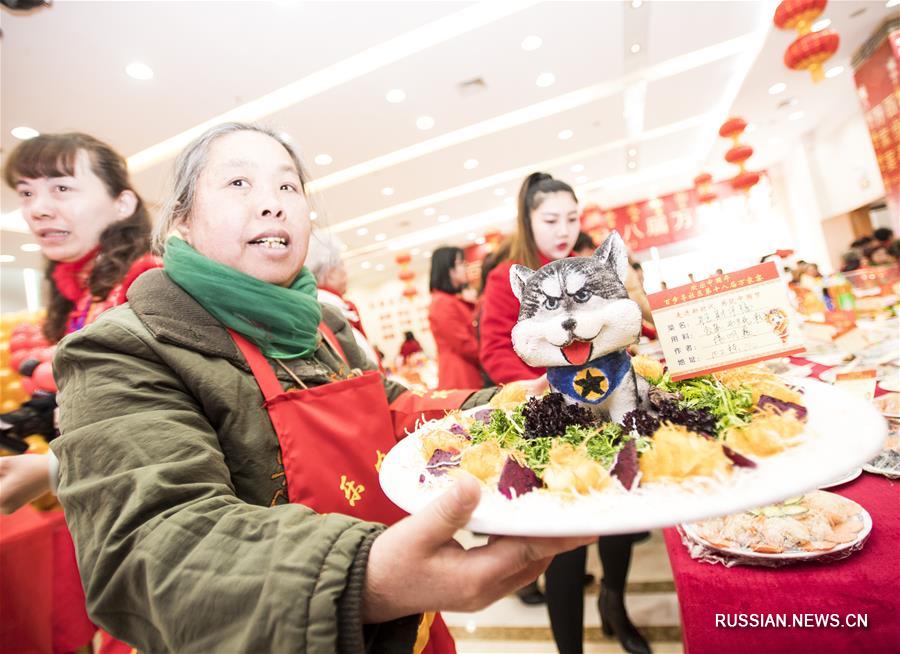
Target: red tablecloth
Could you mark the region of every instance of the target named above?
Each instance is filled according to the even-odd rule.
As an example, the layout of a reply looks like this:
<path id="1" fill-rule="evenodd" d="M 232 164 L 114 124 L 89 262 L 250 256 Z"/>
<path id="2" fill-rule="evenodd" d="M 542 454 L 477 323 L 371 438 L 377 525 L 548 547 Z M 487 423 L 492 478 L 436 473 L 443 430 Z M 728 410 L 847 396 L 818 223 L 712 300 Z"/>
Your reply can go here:
<path id="1" fill-rule="evenodd" d="M 35 654 L 71 652 L 90 642 L 95 630 L 85 611 L 85 600 L 76 564 L 72 542 L 61 510 L 38 512 L 29 505 L 8 516 L 0 516 L 0 653 Z"/>
<path id="2" fill-rule="evenodd" d="M 692 560 L 675 529 L 666 529 L 664 534 L 680 606 L 685 654 L 806 653 L 879 653 L 900 652 L 900 621 L 898 617 L 898 589 L 897 572 L 900 568 L 900 483 L 864 472 L 857 480 L 832 490 L 857 502 L 869 512 L 873 521 L 873 529 L 862 550 L 843 560 L 826 563 L 807 562 L 776 569 L 743 566 L 727 567 Z M 847 614 L 866 614 L 867 627 L 725 627 L 716 625 L 716 615 L 725 616 L 743 615 L 748 622 L 759 616 L 786 614 L 787 624 L 792 626 L 795 614 L 838 614 L 843 624 Z M 828 367 L 816 365 L 812 371 L 815 377 Z M 807 363 L 802 359 L 794 359 L 797 364 Z"/>

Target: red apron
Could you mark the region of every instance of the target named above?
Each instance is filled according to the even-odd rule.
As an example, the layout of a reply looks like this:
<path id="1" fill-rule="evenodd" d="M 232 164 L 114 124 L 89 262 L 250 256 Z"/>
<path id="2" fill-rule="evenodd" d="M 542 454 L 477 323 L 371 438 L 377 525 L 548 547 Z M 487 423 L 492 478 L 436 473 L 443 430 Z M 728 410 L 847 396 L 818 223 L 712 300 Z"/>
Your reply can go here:
<path id="1" fill-rule="evenodd" d="M 295 378 L 303 389 L 284 391 L 269 363 L 256 346 L 234 331 L 228 330 L 245 358 L 265 398 L 265 406 L 279 441 L 290 502 L 302 504 L 320 513 L 340 513 L 365 520 L 393 524 L 407 515 L 383 495 L 378 480 L 378 473 L 382 459 L 395 443 L 395 429 L 380 373 L 368 371 L 349 378 L 310 388 Z M 439 615 L 425 614 L 413 653 L 444 654 L 455 652 L 454 640 Z M 319 331 L 344 362 L 347 358 L 331 330 L 323 322 Z M 399 420 L 401 429 L 407 420 Z"/>

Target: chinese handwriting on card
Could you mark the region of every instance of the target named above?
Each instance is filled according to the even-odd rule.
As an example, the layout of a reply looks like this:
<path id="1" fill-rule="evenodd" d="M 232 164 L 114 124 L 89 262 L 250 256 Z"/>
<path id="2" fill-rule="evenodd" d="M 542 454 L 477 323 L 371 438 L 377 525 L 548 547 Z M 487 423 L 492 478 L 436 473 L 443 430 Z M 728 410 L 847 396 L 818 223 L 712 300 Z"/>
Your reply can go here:
<path id="1" fill-rule="evenodd" d="M 650 305 L 670 374 L 674 381 L 777 357 L 800 353 L 804 350 L 801 334 L 787 292 L 774 263 L 770 262 L 649 295 Z"/>

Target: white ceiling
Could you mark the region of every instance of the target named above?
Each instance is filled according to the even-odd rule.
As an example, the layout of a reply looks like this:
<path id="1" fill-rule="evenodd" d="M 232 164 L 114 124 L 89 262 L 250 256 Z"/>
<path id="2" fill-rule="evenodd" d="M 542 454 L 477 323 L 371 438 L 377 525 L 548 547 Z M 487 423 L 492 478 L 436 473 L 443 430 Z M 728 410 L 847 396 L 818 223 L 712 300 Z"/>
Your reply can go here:
<path id="1" fill-rule="evenodd" d="M 833 61 L 847 66 L 845 74 L 813 86 L 807 74 L 786 70 L 781 56 L 793 37 L 770 26 L 776 1 L 646 2 L 634 9 L 631 2 L 74 2 L 57 0 L 52 7 L 21 14 L 2 11 L 0 143 L 5 154 L 18 143 L 9 130 L 23 124 L 44 132 L 81 130 L 105 139 L 129 158 L 137 188 L 152 205 L 162 201 L 173 157 L 193 129 L 227 115 L 254 118 L 286 132 L 296 144 L 311 175 L 319 223 L 328 225 L 346 245 L 351 279 L 370 283 L 394 277 L 396 249 L 417 248 L 417 269 L 425 269 L 429 249 L 444 243 L 463 245 L 492 227 L 510 225 L 518 183 L 529 171 L 542 168 L 576 185 L 580 195 L 608 206 L 685 186 L 702 166 L 728 175 L 728 166 L 718 166 L 727 143 L 717 137 L 717 127 L 728 114 L 740 114 L 758 127 L 746 140 L 758 149 L 750 166 L 770 166 L 799 135 L 814 128 L 836 102 L 853 96 L 849 56 L 892 11 L 883 0 L 830 2 L 825 12 L 841 35 L 841 48 Z M 39 255 L 20 252 L 18 239 L 3 238 L 0 252 L 18 257 L 14 266 L 41 267 Z M 124 67 L 136 59 L 154 68 L 154 79 L 140 82 L 125 76 Z M 16 209 L 16 196 L 5 187 L 0 198 L 4 215 Z M 406 101 L 390 105 L 384 95 L 394 87 L 405 90 Z M 529 34 L 542 37 L 541 48 L 526 52 L 520 45 Z M 464 95 L 460 83 L 482 79 L 485 89 Z M 555 83 L 541 88 L 534 81 L 542 72 L 554 73 Z M 777 81 L 788 83 L 786 92 L 772 97 L 766 90 Z M 416 118 L 433 116 L 434 128 L 417 130 Z M 333 157 L 331 165 L 317 166 L 313 158 L 323 152 Z M 630 148 L 636 148 L 637 170 L 626 168 Z M 625 118 L 626 98 L 637 91 L 636 101 Z M 797 105 L 779 110 L 778 102 L 795 97 Z M 804 119 L 789 121 L 788 113 L 804 110 Z M 566 141 L 556 135 L 567 128 L 575 134 Z M 464 169 L 464 160 L 478 159 L 477 168 Z"/>

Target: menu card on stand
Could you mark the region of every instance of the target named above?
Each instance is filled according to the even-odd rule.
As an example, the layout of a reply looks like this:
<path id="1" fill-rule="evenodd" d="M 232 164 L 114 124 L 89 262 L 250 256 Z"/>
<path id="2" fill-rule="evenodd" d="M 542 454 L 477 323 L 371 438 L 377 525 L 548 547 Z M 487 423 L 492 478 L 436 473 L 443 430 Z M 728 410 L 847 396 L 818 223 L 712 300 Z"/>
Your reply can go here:
<path id="1" fill-rule="evenodd" d="M 652 294 L 648 298 L 669 372 L 673 380 L 681 380 L 769 359 L 801 353 L 805 349 L 796 316 L 791 306 L 786 286 L 773 262 L 762 264 Z"/>

